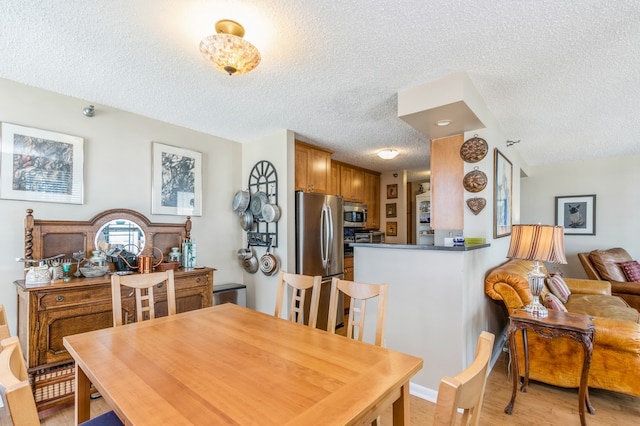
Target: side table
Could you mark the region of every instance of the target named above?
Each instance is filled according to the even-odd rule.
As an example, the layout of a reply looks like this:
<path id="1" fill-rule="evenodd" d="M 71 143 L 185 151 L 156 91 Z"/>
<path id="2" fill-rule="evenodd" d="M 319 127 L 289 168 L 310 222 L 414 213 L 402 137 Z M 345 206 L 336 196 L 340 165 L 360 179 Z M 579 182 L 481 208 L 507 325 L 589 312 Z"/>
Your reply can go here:
<path id="1" fill-rule="evenodd" d="M 510 314 L 510 324 L 508 330 L 508 338 L 510 350 L 510 359 L 512 366 L 513 385 L 511 399 L 504 411 L 508 414 L 512 413 L 517 392 L 517 388 L 520 375 L 516 350 L 516 332 L 522 329 L 523 337 L 524 361 L 525 371 L 521 391 L 525 393 L 529 380 L 529 359 L 527 333 L 528 328 L 544 338 L 568 337 L 582 344 L 584 352 L 584 359 L 579 390 L 579 411 L 581 426 L 586 424 L 584 409 L 586 405 L 590 414 L 594 414 L 595 410 L 590 403 L 588 395 L 588 374 L 591 362 L 595 330 L 593 324 L 593 318 L 587 315 L 548 310 L 548 316 L 544 318 L 533 316 L 523 309 L 517 309 Z"/>

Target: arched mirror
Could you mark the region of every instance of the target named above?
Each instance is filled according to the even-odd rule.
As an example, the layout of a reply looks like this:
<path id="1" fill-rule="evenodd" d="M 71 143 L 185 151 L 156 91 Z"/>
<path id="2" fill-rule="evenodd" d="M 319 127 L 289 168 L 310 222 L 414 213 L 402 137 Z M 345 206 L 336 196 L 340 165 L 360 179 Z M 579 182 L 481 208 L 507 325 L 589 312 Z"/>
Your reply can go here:
<path id="1" fill-rule="evenodd" d="M 145 246 L 145 236 L 144 232 L 140 226 L 134 222 L 126 219 L 115 219 L 104 224 L 97 232 L 95 240 L 95 247 L 105 253 L 109 253 L 116 249 L 125 250 L 131 253 L 137 254 L 141 253 Z"/>

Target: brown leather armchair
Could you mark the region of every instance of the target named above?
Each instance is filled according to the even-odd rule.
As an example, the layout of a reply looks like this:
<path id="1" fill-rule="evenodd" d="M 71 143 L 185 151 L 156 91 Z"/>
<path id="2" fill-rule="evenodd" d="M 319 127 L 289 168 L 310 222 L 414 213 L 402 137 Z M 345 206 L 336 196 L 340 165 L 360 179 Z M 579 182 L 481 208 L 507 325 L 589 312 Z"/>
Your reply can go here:
<path id="1" fill-rule="evenodd" d="M 589 373 L 588 386 L 632 395 L 640 397 L 640 326 L 637 322 L 638 312 L 628 307 L 624 301 L 617 297 L 611 297 L 609 282 L 567 278 L 563 278 L 572 292 L 566 308 L 571 312 L 571 298 L 591 300 L 593 307 L 588 304 L 579 304 L 583 308 L 592 308 L 598 315 L 592 314 L 595 332 L 592 362 Z M 567 337 L 557 338 L 546 338 L 533 333 L 528 333 L 530 378 L 539 381 L 560 387 L 575 388 L 579 386 L 583 356 L 581 344 Z M 497 301 L 502 301 L 507 313 L 525 306 L 532 300 L 526 273 L 532 268 L 532 262 L 514 259 L 500 265 L 489 272 L 485 280 L 485 291 L 488 296 Z M 522 334 L 518 333 L 516 339 L 517 354 L 520 365 L 524 365 Z M 617 318 L 617 314 L 625 310 L 636 313 L 636 321 Z M 610 303 L 615 309 L 599 309 Z"/>
<path id="2" fill-rule="evenodd" d="M 578 257 L 589 279 L 609 281 L 611 284 L 611 294 L 621 297 L 632 307 L 640 311 L 640 282 L 629 282 L 618 264 L 624 262 L 633 260 L 624 248 L 613 248 L 606 250 L 594 250 L 588 253 L 578 253 Z"/>

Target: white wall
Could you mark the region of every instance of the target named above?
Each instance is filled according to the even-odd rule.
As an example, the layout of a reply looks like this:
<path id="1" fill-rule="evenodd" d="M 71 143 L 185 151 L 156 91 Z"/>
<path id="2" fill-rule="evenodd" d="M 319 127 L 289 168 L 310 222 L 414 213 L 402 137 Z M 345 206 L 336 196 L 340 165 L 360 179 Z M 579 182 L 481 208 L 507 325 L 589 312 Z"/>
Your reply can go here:
<path id="1" fill-rule="evenodd" d="M 578 252 L 619 247 L 625 248 L 634 259 L 640 259 L 640 213 L 640 193 L 636 186 L 640 179 L 639 156 L 628 156 L 564 164 L 531 167 L 527 178 L 522 178 L 522 223 L 555 224 L 555 196 L 564 196 L 596 194 L 596 235 L 565 235 L 565 248 L 568 264 L 559 266 L 566 276 L 586 278 L 586 274 L 577 257 Z"/>
<path id="2" fill-rule="evenodd" d="M 88 220 L 105 209 L 124 208 L 138 211 L 154 222 L 184 223 L 185 216 L 151 215 L 151 151 L 152 141 L 188 148 L 203 153 L 203 217 L 192 217 L 193 225 L 192 236 L 197 245 L 197 264 L 216 268 L 215 283 L 242 282 L 242 270 L 235 255 L 243 236 L 236 216 L 230 207 L 235 190 L 242 187 L 242 144 L 96 104 L 96 115 L 92 118 L 85 117 L 81 112 L 90 102 L 0 79 L 0 121 L 78 136 L 84 138 L 84 187 L 85 199 L 83 205 L 31 202 L 0 199 L 0 274 L 5 278 L 0 290 L 0 302 L 5 305 L 12 330 L 15 334 L 16 302 L 14 280 L 23 278 L 22 264 L 14 260 L 24 255 L 24 217 L 27 208 L 33 208 L 35 219 Z"/>
<path id="3" fill-rule="evenodd" d="M 279 268 L 289 271 L 295 271 L 295 215 L 294 180 L 288 176 L 294 176 L 295 159 L 294 150 L 295 135 L 292 131 L 280 130 L 270 135 L 250 143 L 243 144 L 242 157 L 242 171 L 241 186 L 236 189 L 247 188 L 249 181 L 249 176 L 255 164 L 263 160 L 271 162 L 275 168 L 278 176 L 278 203 L 281 209 L 281 217 L 278 222 L 278 246 L 270 252 L 277 256 L 281 263 Z M 247 306 L 266 313 L 273 314 L 276 298 L 278 275 L 266 276 L 259 269 L 254 275 L 243 271 L 243 281 L 247 288 Z M 258 260 L 266 251 L 266 247 L 254 247 Z M 246 233 L 242 232 L 243 236 L 243 247 L 246 247 Z M 240 229 L 240 225 L 236 224 L 236 228 Z"/>

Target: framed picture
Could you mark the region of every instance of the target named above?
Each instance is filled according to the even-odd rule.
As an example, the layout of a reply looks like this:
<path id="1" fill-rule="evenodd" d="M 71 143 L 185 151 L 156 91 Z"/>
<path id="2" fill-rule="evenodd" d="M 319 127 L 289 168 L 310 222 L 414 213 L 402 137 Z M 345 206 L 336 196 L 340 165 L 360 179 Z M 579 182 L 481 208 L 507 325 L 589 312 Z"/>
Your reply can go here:
<path id="1" fill-rule="evenodd" d="M 386 222 L 386 235 L 389 236 L 397 236 L 397 222 L 393 221 L 395 222 Z"/>
<path id="2" fill-rule="evenodd" d="M 555 196 L 555 225 L 563 226 L 565 235 L 596 235 L 596 194 L 589 195 L 565 196 Z"/>
<path id="3" fill-rule="evenodd" d="M 201 153 L 187 149 L 153 142 L 152 151 L 152 214 L 202 216 L 202 174 Z"/>
<path id="4" fill-rule="evenodd" d="M 499 238 L 511 235 L 512 223 L 512 201 L 513 169 L 512 164 L 496 147 L 494 150 L 494 238 Z"/>
<path id="5" fill-rule="evenodd" d="M 387 187 L 387 198 L 389 199 L 393 199 L 398 198 L 398 184 L 388 184 Z"/>
<path id="6" fill-rule="evenodd" d="M 386 206 L 386 217 L 389 218 L 395 218 L 397 214 L 396 207 L 397 209 L 396 203 L 387 203 Z"/>
<path id="7" fill-rule="evenodd" d="M 0 198 L 31 201 L 83 204 L 83 138 L 60 133 L 5 123 L 1 124 L 1 149 L 2 157 L 0 165 L 1 180 L 0 185 Z"/>

